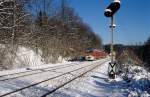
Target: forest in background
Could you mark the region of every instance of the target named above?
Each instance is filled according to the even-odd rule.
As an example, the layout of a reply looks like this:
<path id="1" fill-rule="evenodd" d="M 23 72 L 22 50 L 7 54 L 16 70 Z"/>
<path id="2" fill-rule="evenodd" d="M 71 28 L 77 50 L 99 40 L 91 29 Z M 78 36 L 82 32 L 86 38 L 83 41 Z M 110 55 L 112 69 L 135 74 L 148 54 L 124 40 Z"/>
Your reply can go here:
<path id="1" fill-rule="evenodd" d="M 66 0 L 1 0 L 0 3 L 0 66 L 6 67 L 6 65 L 12 65 L 13 61 L 15 60 L 16 54 L 18 47 L 24 47 L 29 48 L 35 51 L 38 55 L 39 52 L 44 60 L 44 62 L 49 63 L 56 63 L 59 57 L 60 56 L 64 58 L 69 58 L 77 56 L 82 55 L 85 49 L 91 47 L 98 49 L 102 49 L 102 42 L 101 38 L 97 35 L 93 31 L 89 26 L 88 24 L 84 23 L 80 17 L 69 4 Z M 5 59 L 9 56 L 10 56 L 10 60 L 6 62 Z"/>
<path id="2" fill-rule="evenodd" d="M 114 46 L 114 50 L 116 53 L 116 60 L 117 60 L 119 64 L 128 64 L 141 65 L 146 68 L 146 69 L 150 71 L 150 36 L 144 44 L 125 45 L 121 44 L 115 44 Z M 105 52 L 106 50 L 109 54 L 110 52 L 110 45 L 108 44 L 109 45 L 104 45 Z"/>

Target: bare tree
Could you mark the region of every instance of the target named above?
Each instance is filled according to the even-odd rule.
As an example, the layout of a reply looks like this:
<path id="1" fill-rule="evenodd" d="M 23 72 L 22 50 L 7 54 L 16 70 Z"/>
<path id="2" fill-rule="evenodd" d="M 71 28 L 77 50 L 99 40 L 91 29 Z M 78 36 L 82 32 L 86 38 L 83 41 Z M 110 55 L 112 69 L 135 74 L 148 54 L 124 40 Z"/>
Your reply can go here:
<path id="1" fill-rule="evenodd" d="M 100 37 L 97 36 L 89 26 L 90 25 L 85 24 L 82 20 L 77 14 L 72 7 L 70 7 L 66 0 L 1 0 L 0 3 L 0 44 L 8 44 L 9 47 L 14 49 L 13 50 L 12 49 L 13 53 L 13 58 L 11 59 L 14 59 L 16 50 L 18 46 L 24 46 L 22 47 L 32 48 L 39 55 L 39 51 L 43 53 L 40 53 L 46 63 L 52 62 L 56 62 L 60 56 L 64 58 L 77 56 L 81 56 L 86 48 L 91 47 L 101 49 L 102 44 L 101 41 Z"/>

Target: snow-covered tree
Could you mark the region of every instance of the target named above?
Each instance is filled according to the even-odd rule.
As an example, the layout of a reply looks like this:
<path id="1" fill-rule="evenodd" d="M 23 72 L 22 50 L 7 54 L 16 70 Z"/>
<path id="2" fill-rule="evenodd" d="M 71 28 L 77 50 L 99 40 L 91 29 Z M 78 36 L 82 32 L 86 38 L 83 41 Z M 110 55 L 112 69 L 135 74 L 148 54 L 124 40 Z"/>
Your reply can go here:
<path id="1" fill-rule="evenodd" d="M 147 64 L 147 65 L 150 69 L 150 37 L 149 37 L 144 46 L 143 59 Z"/>

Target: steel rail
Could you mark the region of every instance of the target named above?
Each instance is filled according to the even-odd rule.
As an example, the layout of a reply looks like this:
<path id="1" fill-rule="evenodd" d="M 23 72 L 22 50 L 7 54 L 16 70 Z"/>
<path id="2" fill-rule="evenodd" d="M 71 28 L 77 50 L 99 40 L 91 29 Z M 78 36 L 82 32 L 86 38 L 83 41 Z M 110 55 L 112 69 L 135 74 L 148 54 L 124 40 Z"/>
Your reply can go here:
<path id="1" fill-rule="evenodd" d="M 69 67 L 75 66 L 75 64 L 68 64 L 66 67 L 66 65 L 59 67 L 55 68 L 54 66 L 54 69 L 50 69 L 50 67 L 48 70 L 44 70 L 40 69 L 38 69 L 43 71 L 39 71 L 34 73 L 29 72 L 29 73 L 30 74 L 19 75 L 21 76 L 12 77 L 1 79 L 0 80 L 1 81 L 3 81 L 15 79 L 28 76 L 33 75 L 40 74 L 38 73 L 43 73 L 55 70 Z M 28 73 L 28 72 L 24 72 L 27 73 Z M 20 74 L 20 73 L 19 72 L 19 74 Z"/>
<path id="2" fill-rule="evenodd" d="M 45 97 L 53 93 L 59 89 L 70 83 L 75 80 L 81 77 L 91 71 L 100 66 L 98 65 L 95 66 L 89 70 L 88 70 L 81 74 L 77 76 L 66 82 L 53 89 L 47 93 L 41 96 L 41 97 Z M 106 62 L 105 60 L 104 62 L 100 64 L 100 65 Z"/>
<path id="3" fill-rule="evenodd" d="M 61 66 L 69 65 L 70 64 L 65 64 L 63 65 L 53 66 L 49 66 L 45 68 L 37 69 L 32 69 L 25 71 L 14 73 L 7 74 L 1 75 L 0 76 L 1 77 L 13 75 L 23 73 L 31 72 L 40 70 L 45 69 L 53 68 Z M 72 64 L 71 62 L 70 65 Z"/>
<path id="4" fill-rule="evenodd" d="M 100 62 L 98 62 L 91 64 L 87 65 L 85 66 L 87 67 L 83 66 L 77 69 L 63 73 L 64 74 L 60 74 L 54 77 L 49 78 L 42 81 L 40 81 L 36 83 L 29 85 L 19 89 L 17 89 L 13 91 L 0 95 L 0 97 L 9 96 L 7 95 L 14 94 L 15 93 L 26 89 L 40 84 L 46 82 L 57 78 L 72 72 L 77 71 L 90 66 L 93 66 L 93 64 L 96 64 Z M 105 61 L 101 63 L 101 64 L 107 61 L 106 59 Z M 52 90 L 55 91 L 59 89 L 54 89 L 56 90 Z M 96 65 L 95 69 L 97 67 Z M 49 94 L 48 92 L 47 96 Z M 43 95 L 42 97 L 44 97 Z"/>

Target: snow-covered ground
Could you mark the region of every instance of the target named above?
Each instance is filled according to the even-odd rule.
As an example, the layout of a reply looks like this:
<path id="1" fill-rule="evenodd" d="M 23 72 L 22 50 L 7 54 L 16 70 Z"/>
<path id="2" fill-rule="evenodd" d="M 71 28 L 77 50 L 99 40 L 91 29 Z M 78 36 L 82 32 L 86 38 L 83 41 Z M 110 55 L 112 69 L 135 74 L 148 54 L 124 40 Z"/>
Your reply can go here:
<path id="1" fill-rule="evenodd" d="M 129 79 L 128 81 L 123 80 L 124 76 L 124 73 L 121 74 L 116 76 L 116 79 L 112 81 L 108 80 L 108 75 L 107 77 L 108 69 L 108 65 L 109 61 L 107 61 L 97 68 L 83 76 L 73 81 L 62 88 L 56 91 L 52 94 L 47 96 L 48 97 L 150 97 L 149 92 L 150 94 L 150 73 L 147 72 L 143 67 L 137 66 L 131 66 L 129 69 L 129 75 L 128 73 Z M 28 76 L 21 78 L 5 81 L 0 81 L 0 94 L 3 94 L 10 91 L 23 87 L 30 85 L 30 84 L 38 82 L 58 75 L 72 70 L 86 66 L 90 64 L 94 64 L 98 62 L 99 64 L 103 62 L 105 60 L 98 60 L 100 61 L 88 62 L 75 62 L 71 63 L 73 66 L 60 69 L 51 72 L 47 72 L 39 74 L 32 76 Z M 84 69 L 74 72 L 70 73 L 50 81 L 48 81 L 39 85 L 34 86 L 12 95 L 6 97 L 39 97 L 65 82 L 68 81 L 76 76 L 77 76 L 83 72 L 84 72 L 89 69 L 87 68 L 88 69 Z M 47 66 L 55 66 L 54 64 L 50 64 L 52 65 L 48 65 L 39 67 L 32 67 L 29 69 L 35 69 L 40 68 L 41 70 Z M 7 71 L 0 73 L 1 75 L 13 73 L 18 72 L 20 72 L 16 70 L 17 71 L 13 70 L 14 71 Z M 64 63 L 62 64 L 57 64 L 57 66 L 65 65 L 66 64 L 67 65 L 68 63 Z M 23 69 L 21 70 L 25 70 L 27 69 Z"/>
<path id="2" fill-rule="evenodd" d="M 106 59 L 102 60 L 101 60 L 90 62 L 82 62 L 64 63 L 62 65 L 58 64 L 58 66 L 66 65 L 68 67 L 65 67 L 57 69 L 55 67 L 53 68 L 48 69 L 40 68 L 40 70 L 32 72 L 33 73 L 37 73 L 33 75 L 29 75 L 28 74 L 28 72 L 19 74 L 6 76 L 4 77 L 0 77 L 0 80 L 16 77 L 16 78 L 8 80 L 2 81 L 0 81 L 0 95 L 6 94 L 6 93 L 14 91 L 18 89 L 26 87 L 31 85 L 32 84 L 38 83 L 45 80 L 50 79 L 57 76 L 64 74 L 62 73 L 67 73 L 64 75 L 59 77 L 52 80 L 50 80 L 40 84 L 33 87 L 31 87 L 20 92 L 18 92 L 7 97 L 36 97 L 44 95 L 44 93 L 45 93 L 58 86 L 70 80 L 88 70 L 91 68 L 92 68 L 105 61 Z M 2 75 L 0 71 L 1 76 L 5 75 L 6 74 L 16 73 L 21 72 L 28 71 L 28 68 L 27 70 L 23 69 L 20 69 L 20 71 L 18 70 L 14 71 L 16 70 L 1 72 L 3 73 Z M 34 68 L 30 68 L 29 71 L 30 69 L 32 70 Z M 74 72 L 68 73 L 71 71 L 73 71 Z M 28 76 L 27 76 L 23 76 L 27 74 Z M 79 68 L 83 68 L 84 69 L 79 69 Z M 21 76 L 22 77 L 17 77 L 17 76 Z M 76 71 L 73 70 L 78 70 Z M 46 66 L 48 66 L 47 64 Z M 8 72 L 10 73 L 7 73 Z"/>
<path id="3" fill-rule="evenodd" d="M 61 66 L 67 64 L 75 64 L 73 63 L 77 64 L 81 62 L 64 62 L 62 63 L 52 64 L 48 64 L 40 65 L 30 66 L 26 68 L 22 68 L 10 70 L 0 71 L 0 76 L 8 74 L 16 73 L 29 71 L 32 70 L 41 69 L 51 67 L 57 66 Z"/>
<path id="4" fill-rule="evenodd" d="M 134 66 L 130 68 L 130 70 L 129 75 L 131 76 L 132 74 L 132 78 L 130 78 L 130 82 L 125 81 L 121 78 L 124 77 L 121 75 L 116 77 L 116 79 L 112 81 L 108 81 L 107 70 L 108 66 L 108 62 L 107 62 L 100 67 L 87 74 L 83 77 L 74 81 L 71 83 L 67 85 L 58 91 L 57 91 L 51 95 L 47 96 L 50 97 L 150 97 L 149 92 L 150 94 L 150 79 L 148 79 L 150 74 L 143 68 L 138 66 Z"/>

